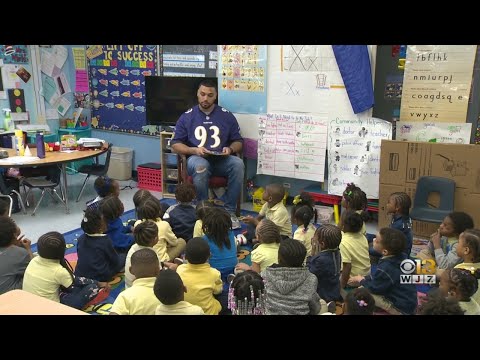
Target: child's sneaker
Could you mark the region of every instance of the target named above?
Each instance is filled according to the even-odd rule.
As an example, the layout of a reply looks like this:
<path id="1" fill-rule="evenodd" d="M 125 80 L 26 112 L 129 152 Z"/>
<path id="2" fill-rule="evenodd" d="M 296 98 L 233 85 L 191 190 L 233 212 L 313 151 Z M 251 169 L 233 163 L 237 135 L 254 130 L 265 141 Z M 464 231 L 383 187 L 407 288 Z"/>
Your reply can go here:
<path id="1" fill-rule="evenodd" d="M 110 293 L 110 289 L 108 288 L 101 288 L 98 292 L 96 296 L 89 301 L 85 306 L 86 307 L 98 304 L 104 301 L 108 297 Z"/>
<path id="2" fill-rule="evenodd" d="M 176 258 L 175 258 L 173 262 L 178 265 L 181 265 L 185 263 L 183 259 L 178 257 Z"/>

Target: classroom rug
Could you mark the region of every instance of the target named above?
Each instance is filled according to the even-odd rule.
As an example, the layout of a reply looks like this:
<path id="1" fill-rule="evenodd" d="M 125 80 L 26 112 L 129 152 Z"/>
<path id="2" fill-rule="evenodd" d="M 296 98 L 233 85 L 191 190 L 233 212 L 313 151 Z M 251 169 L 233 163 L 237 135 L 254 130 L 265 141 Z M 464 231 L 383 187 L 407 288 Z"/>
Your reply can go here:
<path id="1" fill-rule="evenodd" d="M 113 280 L 109 283 L 111 287 L 110 294 L 105 300 L 98 304 L 87 307 L 83 311 L 93 315 L 108 315 L 109 312 L 116 298 L 125 287 L 125 280 L 124 273 L 120 273 L 115 276 Z M 78 239 L 83 233 L 83 229 L 79 228 L 70 231 L 63 234 L 66 242 L 66 251 L 65 258 L 69 261 L 73 268 L 75 268 L 77 261 L 77 243 Z M 251 246 L 241 246 L 241 250 L 237 255 L 239 262 L 244 262 L 251 265 L 251 256 L 250 258 Z M 134 210 L 129 210 L 121 216 L 122 221 L 125 222 L 135 218 Z M 248 215 L 257 216 L 258 213 L 246 210 L 242 210 L 240 215 L 244 216 Z M 173 199 L 162 199 L 161 202 L 171 206 L 177 202 Z M 246 229 L 246 225 L 242 223 L 242 229 L 238 229 L 234 230 L 235 236 Z M 32 251 L 36 254 L 37 249 L 36 244 L 32 244 Z"/>

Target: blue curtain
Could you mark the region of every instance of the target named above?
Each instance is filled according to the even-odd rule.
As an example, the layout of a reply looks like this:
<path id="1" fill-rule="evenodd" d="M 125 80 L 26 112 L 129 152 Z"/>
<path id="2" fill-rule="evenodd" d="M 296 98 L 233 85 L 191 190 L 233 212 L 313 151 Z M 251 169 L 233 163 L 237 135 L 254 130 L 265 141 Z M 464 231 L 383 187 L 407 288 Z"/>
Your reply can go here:
<path id="1" fill-rule="evenodd" d="M 372 81 L 371 66 L 368 50 L 366 45 L 332 45 L 333 51 L 343 79 L 352 107 L 355 114 L 360 113 L 373 107 L 374 103 L 373 85 Z"/>

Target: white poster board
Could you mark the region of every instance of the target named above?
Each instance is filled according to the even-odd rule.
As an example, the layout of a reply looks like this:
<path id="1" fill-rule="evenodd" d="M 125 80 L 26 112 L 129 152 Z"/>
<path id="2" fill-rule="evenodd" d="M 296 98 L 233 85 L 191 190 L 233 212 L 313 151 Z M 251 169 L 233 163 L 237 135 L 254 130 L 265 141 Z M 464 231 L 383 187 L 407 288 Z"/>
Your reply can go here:
<path id="1" fill-rule="evenodd" d="M 324 175 L 326 148 L 328 120 L 326 115 L 280 114 L 276 112 L 258 116 L 258 151 L 257 174 L 266 174 L 291 178 L 312 180 L 320 182 L 324 181 Z"/>
<path id="2" fill-rule="evenodd" d="M 397 123 L 396 134 L 396 140 L 411 141 L 420 141 L 442 143 L 448 143 L 469 144 L 470 142 L 472 123 L 450 123 L 442 122 L 438 123 L 428 122 L 408 122 L 402 121 Z"/>
<path id="3" fill-rule="evenodd" d="M 380 159 L 380 148 L 382 139 L 391 139 L 392 135 L 392 126 L 390 122 L 375 118 L 361 118 L 357 116 L 348 115 L 350 116 L 340 116 L 333 120 L 330 120 L 328 132 L 328 162 L 329 166 L 328 187 L 328 193 L 341 196 L 348 183 L 354 183 L 364 191 L 369 199 L 378 199 L 379 191 Z"/>
<path id="4" fill-rule="evenodd" d="M 403 85 L 400 115 L 400 121 L 441 122 L 466 122 L 466 118 L 475 56 L 477 45 L 408 45 L 407 50 L 405 70 Z"/>

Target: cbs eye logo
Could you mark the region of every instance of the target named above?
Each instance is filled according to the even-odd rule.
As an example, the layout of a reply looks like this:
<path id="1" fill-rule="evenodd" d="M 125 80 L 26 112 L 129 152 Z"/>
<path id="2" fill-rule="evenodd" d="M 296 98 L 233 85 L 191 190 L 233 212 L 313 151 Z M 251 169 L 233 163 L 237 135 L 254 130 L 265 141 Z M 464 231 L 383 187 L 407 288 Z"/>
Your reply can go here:
<path id="1" fill-rule="evenodd" d="M 434 275 L 436 270 L 436 264 L 435 260 L 431 259 L 427 259 L 423 260 L 417 259 L 414 260 L 410 259 L 406 259 L 401 262 L 400 267 L 401 271 L 405 274 L 411 274 L 415 273 L 419 275 L 423 274 L 426 275 Z"/>

